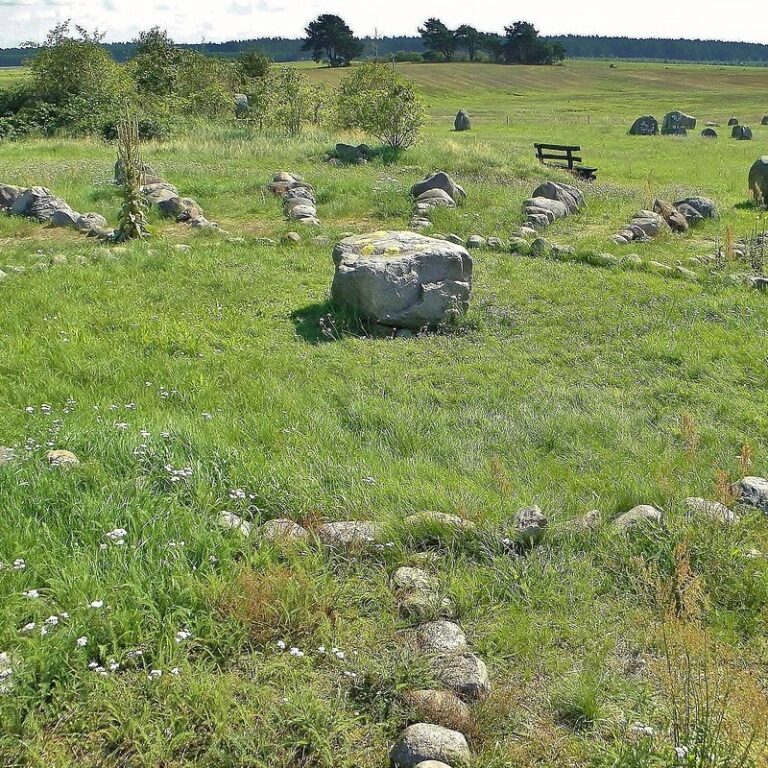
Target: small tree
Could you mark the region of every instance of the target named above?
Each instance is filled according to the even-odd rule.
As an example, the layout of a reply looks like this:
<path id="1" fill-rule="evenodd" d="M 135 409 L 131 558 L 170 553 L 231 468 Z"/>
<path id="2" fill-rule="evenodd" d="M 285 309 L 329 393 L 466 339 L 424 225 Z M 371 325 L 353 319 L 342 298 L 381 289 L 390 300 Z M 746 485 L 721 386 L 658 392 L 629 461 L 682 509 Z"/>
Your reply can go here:
<path id="1" fill-rule="evenodd" d="M 362 43 L 356 39 L 351 29 L 341 17 L 331 14 L 322 14 L 305 28 L 306 38 L 302 45 L 302 50 L 311 52 L 314 61 L 319 62 L 326 58 L 331 67 L 346 66 L 354 59 L 362 54 L 364 47 Z"/>
<path id="2" fill-rule="evenodd" d="M 491 61 L 495 63 L 502 63 L 504 60 L 504 39 L 501 35 L 494 33 L 484 33 L 482 43 L 483 50 L 487 53 Z"/>
<path id="3" fill-rule="evenodd" d="M 465 24 L 458 27 L 455 33 L 455 38 L 459 47 L 464 49 L 467 53 L 470 62 L 475 62 L 477 54 L 481 49 L 483 43 L 484 35 L 475 28 Z"/>
<path id="4" fill-rule="evenodd" d="M 136 47 L 136 53 L 129 65 L 139 92 L 161 98 L 175 93 L 177 89 L 178 72 L 182 59 L 182 52 L 164 30 L 156 27 L 140 33 L 138 38 L 133 41 Z"/>
<path id="5" fill-rule="evenodd" d="M 265 77 L 269 74 L 273 60 L 266 54 L 258 50 L 252 50 L 243 53 L 237 60 L 237 66 L 240 76 L 244 79 L 260 79 Z"/>
<path id="6" fill-rule="evenodd" d="M 401 76 L 386 65 L 369 62 L 342 80 L 337 93 L 337 124 L 344 129 L 359 129 L 376 137 L 384 144 L 395 149 L 406 149 L 416 143 L 424 117 L 424 105 L 414 89 L 412 82 Z"/>
<path id="7" fill-rule="evenodd" d="M 552 45 L 541 39 L 538 32 L 532 23 L 519 21 L 510 26 L 505 28 L 506 37 L 503 45 L 504 61 L 509 64 L 553 64 L 563 60 L 565 56 L 565 49 L 560 43 Z"/>
<path id="8" fill-rule="evenodd" d="M 423 40 L 424 46 L 430 53 L 442 55 L 446 61 L 451 61 L 457 47 L 458 43 L 455 33 L 451 30 L 440 20 L 436 18 L 429 18 L 418 31 Z"/>
<path id="9" fill-rule="evenodd" d="M 141 159 L 139 149 L 139 132 L 137 120 L 127 117 L 118 124 L 118 139 L 117 144 L 118 166 L 121 170 L 120 181 L 123 202 L 120 210 L 118 227 L 114 236 L 116 243 L 147 236 L 147 223 L 145 213 L 146 205 L 141 193 L 144 182 L 144 165 Z"/>

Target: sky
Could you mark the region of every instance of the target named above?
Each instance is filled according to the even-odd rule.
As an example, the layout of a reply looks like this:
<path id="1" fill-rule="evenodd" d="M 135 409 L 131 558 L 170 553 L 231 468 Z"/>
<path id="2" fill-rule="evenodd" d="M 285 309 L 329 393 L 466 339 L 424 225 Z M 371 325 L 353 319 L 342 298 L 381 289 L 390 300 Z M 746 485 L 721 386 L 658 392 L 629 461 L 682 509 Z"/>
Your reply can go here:
<path id="1" fill-rule="evenodd" d="M 139 30 L 160 25 L 178 42 L 222 41 L 271 36 L 300 37 L 306 24 L 322 12 L 340 14 L 359 36 L 373 35 L 416 34 L 417 27 L 432 15 L 453 27 L 465 22 L 485 31 L 497 31 L 521 18 L 534 23 L 543 34 L 591 34 L 657 37 L 720 39 L 768 43 L 768 4 L 762 0 L 743 0 L 736 8 L 721 0 L 697 0 L 693 3 L 647 0 L 640 5 L 621 0 L 557 0 L 521 5 L 501 0 L 388 0 L 249 0 L 88 0 L 0 0 L 0 47 L 12 47 L 29 40 L 40 41 L 55 23 L 69 18 L 91 29 L 96 28 L 106 32 L 108 42 L 134 39 Z"/>

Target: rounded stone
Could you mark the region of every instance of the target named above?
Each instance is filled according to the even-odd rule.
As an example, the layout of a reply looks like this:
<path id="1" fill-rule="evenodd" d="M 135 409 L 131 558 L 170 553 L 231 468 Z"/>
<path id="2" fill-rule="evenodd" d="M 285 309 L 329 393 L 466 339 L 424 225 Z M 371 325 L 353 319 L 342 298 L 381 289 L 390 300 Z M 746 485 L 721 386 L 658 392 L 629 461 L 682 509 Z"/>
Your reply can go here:
<path id="1" fill-rule="evenodd" d="M 50 466 L 65 469 L 77 466 L 80 462 L 76 455 L 68 450 L 59 449 L 57 450 L 51 450 L 46 453 L 46 458 Z"/>
<path id="2" fill-rule="evenodd" d="M 368 521 L 342 521 L 323 524 L 317 530 L 318 537 L 322 543 L 329 547 L 342 549 L 366 546 L 375 542 L 379 537 L 379 527 L 376 523 Z"/>
<path id="3" fill-rule="evenodd" d="M 440 682 L 463 698 L 470 701 L 483 700 L 490 694 L 491 685 L 487 668 L 484 662 L 476 655 L 472 653 L 457 653 L 437 657 L 433 666 L 437 677 Z"/>
<path id="4" fill-rule="evenodd" d="M 419 722 L 425 722 L 443 726 L 464 733 L 470 730 L 472 723 L 470 708 L 452 692 L 444 690 L 422 689 L 410 691 L 404 694 L 403 699 L 409 710 L 409 715 Z"/>
<path id="5" fill-rule="evenodd" d="M 621 531 L 625 532 L 644 524 L 657 524 L 661 523 L 663 516 L 662 512 L 656 508 L 650 505 L 639 505 L 617 517 L 614 521 L 614 526 Z"/>
<path id="6" fill-rule="evenodd" d="M 465 737 L 461 733 L 438 725 L 419 723 L 407 727 L 390 751 L 390 762 L 397 768 L 413 768 L 425 761 L 438 761 L 457 768 L 465 766 L 470 762 L 471 754 Z"/>
<path id="7" fill-rule="evenodd" d="M 260 528 L 260 533 L 265 540 L 273 542 L 306 540 L 309 536 L 309 532 L 301 526 L 288 519 L 281 518 L 268 521 L 263 524 Z"/>
<path id="8" fill-rule="evenodd" d="M 419 648 L 427 653 L 450 653 L 464 651 L 467 647 L 467 641 L 466 636 L 461 627 L 452 622 L 444 620 L 438 620 L 421 624 L 416 630 L 416 637 Z"/>

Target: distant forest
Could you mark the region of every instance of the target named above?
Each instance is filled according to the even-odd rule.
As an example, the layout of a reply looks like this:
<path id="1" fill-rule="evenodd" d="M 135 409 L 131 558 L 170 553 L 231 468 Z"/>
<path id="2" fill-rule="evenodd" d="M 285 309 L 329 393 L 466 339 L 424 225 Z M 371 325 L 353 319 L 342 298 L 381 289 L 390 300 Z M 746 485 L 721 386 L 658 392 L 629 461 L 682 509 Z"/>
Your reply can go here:
<path id="1" fill-rule="evenodd" d="M 653 60 L 657 61 L 768 65 L 768 45 L 763 44 L 699 40 L 647 39 L 568 35 L 541 38 L 551 43 L 559 42 L 565 47 L 569 58 L 628 59 Z M 192 49 L 206 54 L 232 58 L 245 51 L 259 49 L 278 62 L 306 60 L 310 56 L 301 50 L 302 39 L 263 38 L 258 39 L 217 43 L 182 44 L 178 47 Z M 424 53 L 422 37 L 399 36 L 376 39 L 363 38 L 365 48 L 364 57 L 388 58 L 400 52 Z M 30 51 L 22 48 L 0 49 L 0 66 L 20 66 L 29 58 Z M 118 62 L 131 58 L 134 48 L 133 43 L 111 43 L 104 46 Z"/>

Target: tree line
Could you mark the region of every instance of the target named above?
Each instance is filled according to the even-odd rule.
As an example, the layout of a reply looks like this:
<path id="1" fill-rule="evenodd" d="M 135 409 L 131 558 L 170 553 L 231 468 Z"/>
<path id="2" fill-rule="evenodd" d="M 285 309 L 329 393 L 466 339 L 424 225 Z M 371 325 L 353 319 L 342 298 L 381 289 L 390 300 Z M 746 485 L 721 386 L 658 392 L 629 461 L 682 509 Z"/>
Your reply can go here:
<path id="1" fill-rule="evenodd" d="M 632 59 L 656 61 L 768 65 L 768 45 L 764 44 L 707 40 L 614 37 L 568 35 L 539 37 L 544 42 L 562 44 L 568 58 L 615 59 Z M 177 48 L 231 60 L 251 50 L 259 50 L 277 62 L 290 62 L 312 59 L 312 53 L 303 49 L 305 39 L 271 37 L 213 43 L 177 44 Z M 431 54 L 422 36 L 396 36 L 376 38 L 367 37 L 357 38 L 363 47 L 360 57 L 419 61 L 440 60 L 443 56 Z M 489 52 L 486 47 L 473 45 L 476 38 L 473 28 L 463 25 L 456 29 L 456 44 L 451 53 L 452 60 L 469 59 L 470 45 L 475 59 L 492 60 L 500 54 L 496 41 L 490 44 L 495 48 Z M 0 49 L 0 67 L 22 66 L 31 60 L 33 53 L 28 47 Z M 121 63 L 129 60 L 136 55 L 136 42 L 100 43 L 112 59 Z M 499 34 L 490 38 L 501 38 Z"/>

